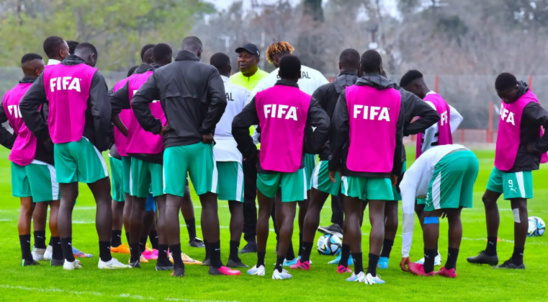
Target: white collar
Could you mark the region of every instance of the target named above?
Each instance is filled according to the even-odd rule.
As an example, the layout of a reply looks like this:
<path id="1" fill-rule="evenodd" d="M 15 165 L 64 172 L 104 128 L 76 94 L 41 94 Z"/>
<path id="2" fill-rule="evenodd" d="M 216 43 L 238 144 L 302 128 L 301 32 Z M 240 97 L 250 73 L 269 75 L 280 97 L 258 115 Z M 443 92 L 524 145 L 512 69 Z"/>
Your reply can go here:
<path id="1" fill-rule="evenodd" d="M 430 91 L 425 95 L 436 94 L 436 92 L 434 91 Z"/>
<path id="2" fill-rule="evenodd" d="M 221 75 L 221 77 L 224 83 L 229 82 L 229 78 L 227 76 Z"/>
<path id="3" fill-rule="evenodd" d="M 61 61 L 54 59 L 48 59 L 48 61 L 47 65 L 56 65 L 60 63 L 61 63 Z"/>

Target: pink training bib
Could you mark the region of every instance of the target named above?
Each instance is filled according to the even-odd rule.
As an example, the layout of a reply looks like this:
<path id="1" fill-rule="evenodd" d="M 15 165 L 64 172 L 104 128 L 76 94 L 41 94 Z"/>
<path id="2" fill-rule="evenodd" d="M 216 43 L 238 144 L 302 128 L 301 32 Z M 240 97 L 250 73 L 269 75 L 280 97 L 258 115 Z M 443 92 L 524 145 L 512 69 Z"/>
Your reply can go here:
<path id="1" fill-rule="evenodd" d="M 399 91 L 392 88 L 379 90 L 373 87 L 354 85 L 346 88 L 346 97 L 349 120 L 349 147 L 347 161 L 347 167 L 350 171 L 359 172 L 382 173 L 388 173 L 392 171 L 396 144 L 397 125 L 401 104 L 401 96 Z"/>

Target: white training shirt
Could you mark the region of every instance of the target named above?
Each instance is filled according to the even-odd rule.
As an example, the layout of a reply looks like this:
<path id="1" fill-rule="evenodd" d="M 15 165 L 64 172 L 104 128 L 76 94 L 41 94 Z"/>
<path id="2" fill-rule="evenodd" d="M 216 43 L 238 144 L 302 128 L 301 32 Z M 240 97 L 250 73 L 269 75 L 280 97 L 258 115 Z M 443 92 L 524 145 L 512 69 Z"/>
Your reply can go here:
<path id="1" fill-rule="evenodd" d="M 410 248 L 411 248 L 415 219 L 414 215 L 415 199 L 420 196 L 425 199 L 434 171 L 435 165 L 445 156 L 453 151 L 460 149 L 469 150 L 465 147 L 457 144 L 436 146 L 423 153 L 405 173 L 400 185 L 402 200 L 403 215 L 402 240 L 402 257 L 409 257 Z"/>
<path id="2" fill-rule="evenodd" d="M 231 161 L 242 162 L 242 156 L 240 152 L 237 148 L 237 144 L 232 134 L 232 124 L 234 117 L 242 111 L 250 98 L 249 99 L 250 92 L 243 87 L 230 83 L 229 78 L 225 76 L 221 76 L 224 84 L 227 102 L 227 106 L 220 120 L 216 126 L 214 137 L 216 143 L 213 150 L 215 161 L 223 161 L 221 162 Z"/>
<path id="3" fill-rule="evenodd" d="M 433 143 L 438 143 L 438 136 L 435 135 L 438 134 L 438 123 L 435 123 L 430 127 L 426 129 L 423 137 L 424 141 L 423 141 L 421 149 L 422 153 L 429 149 L 433 147 Z M 463 120 L 463 117 L 455 108 L 448 104 L 450 111 L 450 122 L 449 120 L 450 125 L 451 133 L 455 132 Z M 424 101 L 428 104 L 434 109 L 436 109 L 434 104 L 428 101 Z M 435 94 L 437 92 L 431 91 L 427 93 L 427 95 L 431 94 Z"/>
<path id="4" fill-rule="evenodd" d="M 321 72 L 312 68 L 302 65 L 301 66 L 301 77 L 298 81 L 298 85 L 300 90 L 310 95 L 312 95 L 317 88 L 330 82 L 325 78 Z M 280 78 L 278 77 L 279 68 L 277 68 L 268 75 L 263 78 L 259 82 L 251 92 L 251 97 L 253 97 L 259 92 L 266 89 L 273 87 Z"/>

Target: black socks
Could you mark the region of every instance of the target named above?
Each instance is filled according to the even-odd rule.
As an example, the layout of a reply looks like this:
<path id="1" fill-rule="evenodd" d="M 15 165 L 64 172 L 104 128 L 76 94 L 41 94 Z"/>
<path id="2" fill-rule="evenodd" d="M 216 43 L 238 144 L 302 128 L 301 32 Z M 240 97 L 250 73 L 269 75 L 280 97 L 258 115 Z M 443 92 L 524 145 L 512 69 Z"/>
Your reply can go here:
<path id="1" fill-rule="evenodd" d="M 257 251 L 257 267 L 262 266 L 260 265 L 265 266 L 265 258 L 266 252 Z"/>
<path id="2" fill-rule="evenodd" d="M 189 240 L 191 240 L 197 237 L 196 232 L 195 218 L 191 218 L 193 219 L 185 219 L 185 221 L 187 228 L 189 236 Z"/>
<path id="3" fill-rule="evenodd" d="M 159 250 L 159 238 L 158 234 L 156 230 L 154 230 L 150 232 L 149 237 L 151 244 L 152 248 L 158 250 Z"/>
<path id="4" fill-rule="evenodd" d="M 110 249 L 110 242 L 106 241 L 99 241 L 100 255 L 100 259 L 105 262 L 109 261 L 112 259 Z"/>
<path id="5" fill-rule="evenodd" d="M 350 249 L 348 244 L 342 244 L 341 253 L 341 257 L 338 265 L 341 265 L 345 267 L 348 267 L 348 262 L 350 254 Z"/>
<path id="6" fill-rule="evenodd" d="M 354 272 L 356 275 L 364 271 L 363 266 L 362 252 L 358 253 L 352 253 L 352 254 L 354 261 Z M 342 261 L 342 256 L 341 259 Z"/>
<path id="7" fill-rule="evenodd" d="M 429 273 L 433 271 L 434 269 L 434 264 L 435 258 L 437 255 L 438 254 L 437 249 L 433 249 L 429 250 L 430 249 L 424 249 L 424 271 L 425 273 Z"/>
<path id="8" fill-rule="evenodd" d="M 72 237 L 67 237 L 69 238 L 60 238 L 62 249 L 64 259 L 70 262 L 73 262 L 75 259 L 72 250 Z"/>
<path id="9" fill-rule="evenodd" d="M 311 248 L 312 250 L 313 243 L 311 242 L 302 242 L 301 253 L 300 252 L 301 258 L 301 263 L 305 262 L 310 260 Z"/>
<path id="10" fill-rule="evenodd" d="M 369 256 L 368 268 L 367 273 L 373 275 L 371 276 L 376 277 L 376 271 L 379 258 L 379 255 L 375 255 L 370 253 Z"/>
<path id="11" fill-rule="evenodd" d="M 214 243 L 207 243 L 209 244 L 210 262 L 210 266 L 216 269 L 218 269 L 222 266 L 223 266 L 221 259 L 220 245 L 220 241 L 218 241 Z"/>
<path id="12" fill-rule="evenodd" d="M 170 252 L 171 252 L 175 267 L 183 267 L 184 269 L 184 264 L 181 257 L 181 247 L 180 242 L 179 244 L 173 245 L 169 245 Z"/>
<path id="13" fill-rule="evenodd" d="M 230 250 L 229 259 L 231 259 L 235 261 L 239 261 L 240 260 L 238 256 L 238 254 L 240 243 L 239 241 L 230 241 Z"/>
<path id="14" fill-rule="evenodd" d="M 380 255 L 380 257 L 384 257 L 389 258 L 390 256 L 391 251 L 394 241 L 392 240 L 384 239 L 382 251 Z"/>
<path id="15" fill-rule="evenodd" d="M 50 244 L 52 247 L 52 260 L 63 260 L 63 252 L 61 242 L 59 237 L 51 237 L 50 240 Z"/>
<path id="16" fill-rule="evenodd" d="M 112 230 L 111 233 L 111 246 L 113 247 L 117 247 L 121 245 L 122 244 L 121 235 L 121 230 Z"/>
<path id="17" fill-rule="evenodd" d="M 33 261 L 33 259 L 30 247 L 30 241 L 31 237 L 30 234 L 28 235 L 21 235 L 19 236 L 21 249 L 22 255 L 22 259 L 26 261 L 31 262 Z"/>
<path id="18" fill-rule="evenodd" d="M 517 265 L 521 265 L 523 262 L 523 260 L 524 248 L 520 248 L 514 247 L 514 251 L 511 259 L 513 263 Z"/>
<path id="19" fill-rule="evenodd" d="M 45 239 L 46 241 L 46 232 L 44 231 L 34 231 L 34 246 L 37 248 L 46 248 Z"/>
<path id="20" fill-rule="evenodd" d="M 488 237 L 487 240 L 488 240 L 486 249 L 485 250 L 485 254 L 489 256 L 492 256 L 497 255 L 496 249 L 497 245 L 497 237 Z"/>
<path id="21" fill-rule="evenodd" d="M 459 252 L 459 249 L 449 248 L 448 251 L 448 256 L 445 268 L 449 270 L 452 269 L 456 269 L 456 264 Z"/>

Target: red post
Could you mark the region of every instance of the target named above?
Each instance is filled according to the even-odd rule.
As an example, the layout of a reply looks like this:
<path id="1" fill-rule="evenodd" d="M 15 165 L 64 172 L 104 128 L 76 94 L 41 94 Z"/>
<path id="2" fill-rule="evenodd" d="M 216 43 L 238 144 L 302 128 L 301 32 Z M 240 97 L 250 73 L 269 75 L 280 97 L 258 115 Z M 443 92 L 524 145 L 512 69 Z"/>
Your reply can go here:
<path id="1" fill-rule="evenodd" d="M 437 74 L 435 77 L 435 92 L 438 93 L 439 93 L 439 77 Z M 529 85 L 530 87 L 532 86 L 530 85 Z"/>
<path id="2" fill-rule="evenodd" d="M 529 77 L 528 86 L 529 84 L 529 89 L 532 89 L 533 85 L 533 77 L 531 74 Z"/>
<path id="3" fill-rule="evenodd" d="M 494 110 L 493 106 L 494 106 L 493 102 L 489 102 L 489 116 L 487 133 L 486 138 L 486 143 L 493 143 L 494 138 L 493 135 L 493 118 Z"/>

